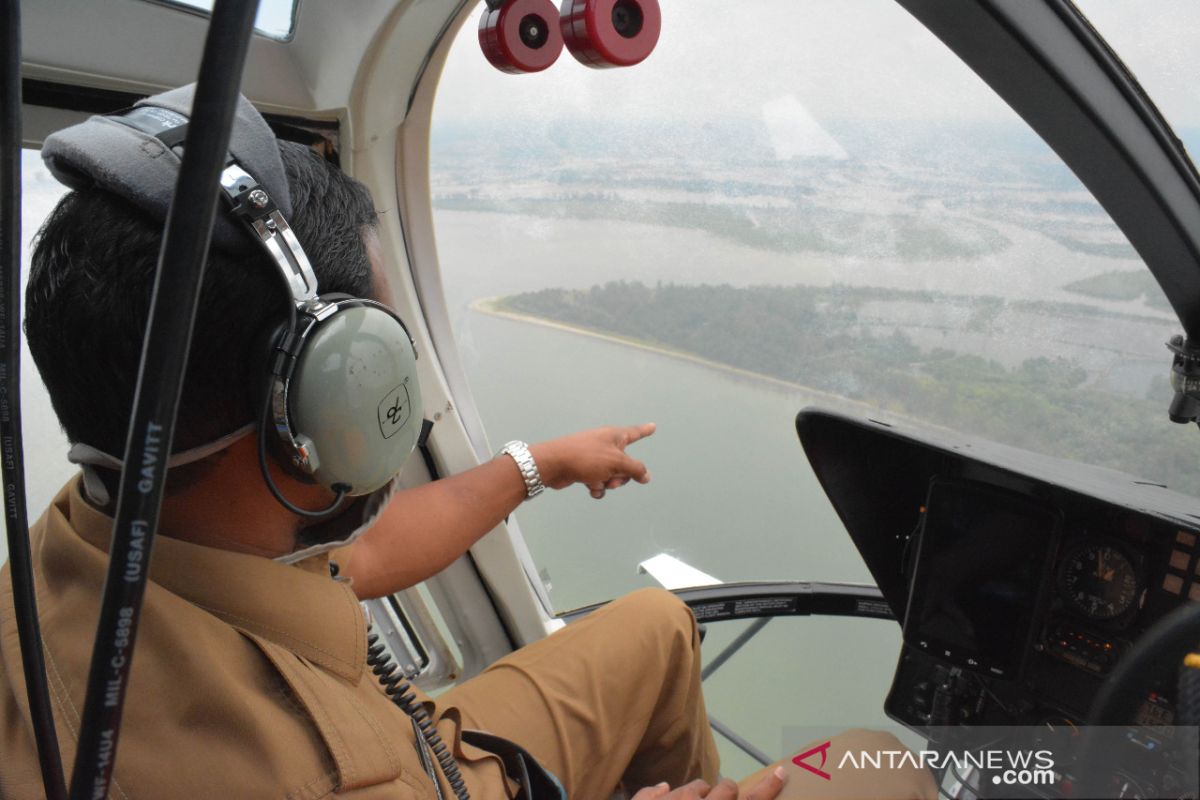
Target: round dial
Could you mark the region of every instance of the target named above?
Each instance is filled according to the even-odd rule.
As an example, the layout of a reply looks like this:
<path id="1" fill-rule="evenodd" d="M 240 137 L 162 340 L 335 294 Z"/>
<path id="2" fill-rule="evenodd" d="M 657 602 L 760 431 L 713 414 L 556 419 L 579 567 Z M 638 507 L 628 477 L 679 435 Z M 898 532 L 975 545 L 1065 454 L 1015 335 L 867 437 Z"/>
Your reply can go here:
<path id="1" fill-rule="evenodd" d="M 1069 605 L 1089 618 L 1100 620 L 1114 619 L 1132 608 L 1136 601 L 1138 586 L 1136 570 L 1130 559 L 1112 544 L 1096 543 L 1086 545 L 1072 552 L 1063 564 L 1060 581 L 1060 588 Z"/>

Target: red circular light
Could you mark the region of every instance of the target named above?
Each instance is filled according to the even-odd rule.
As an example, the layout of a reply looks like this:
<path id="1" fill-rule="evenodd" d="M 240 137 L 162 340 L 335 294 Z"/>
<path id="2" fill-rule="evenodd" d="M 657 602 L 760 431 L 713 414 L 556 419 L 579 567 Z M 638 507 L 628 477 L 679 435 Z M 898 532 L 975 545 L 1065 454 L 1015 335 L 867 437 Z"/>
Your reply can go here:
<path id="1" fill-rule="evenodd" d="M 499 9 L 485 11 L 481 17 L 478 33 L 481 49 L 489 62 L 502 71 L 512 73 L 529 73 L 544 70 L 556 61 L 563 47 L 563 40 L 557 18 L 558 12 L 551 0 L 507 0 Z"/>
<path id="2" fill-rule="evenodd" d="M 575 58 L 585 65 L 596 68 L 633 66 L 647 58 L 656 46 L 661 30 L 661 11 L 657 0 L 563 0 L 561 11 L 562 35 L 567 47 Z"/>

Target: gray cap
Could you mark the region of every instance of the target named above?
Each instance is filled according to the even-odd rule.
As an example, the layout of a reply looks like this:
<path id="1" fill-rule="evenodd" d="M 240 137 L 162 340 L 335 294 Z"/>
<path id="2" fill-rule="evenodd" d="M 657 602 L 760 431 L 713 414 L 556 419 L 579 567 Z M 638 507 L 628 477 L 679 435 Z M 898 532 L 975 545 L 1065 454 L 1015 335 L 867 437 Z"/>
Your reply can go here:
<path id="1" fill-rule="evenodd" d="M 94 116 L 83 122 L 54 133 L 45 140 L 41 151 L 43 159 L 56 178 L 69 187 L 77 189 L 98 186 L 131 202 L 160 222 L 165 222 L 179 172 L 180 157 L 156 136 L 104 116 Z M 285 218 L 291 214 L 290 193 L 276 138 L 264 119 L 248 100 L 240 95 L 228 150 L 238 164 L 268 192 Z M 191 114 L 195 85 L 191 84 L 139 101 L 134 108 L 166 109 L 157 119 L 164 130 L 187 121 Z M 213 244 L 228 251 L 250 251 L 260 247 L 232 216 L 219 213 L 213 232 Z"/>

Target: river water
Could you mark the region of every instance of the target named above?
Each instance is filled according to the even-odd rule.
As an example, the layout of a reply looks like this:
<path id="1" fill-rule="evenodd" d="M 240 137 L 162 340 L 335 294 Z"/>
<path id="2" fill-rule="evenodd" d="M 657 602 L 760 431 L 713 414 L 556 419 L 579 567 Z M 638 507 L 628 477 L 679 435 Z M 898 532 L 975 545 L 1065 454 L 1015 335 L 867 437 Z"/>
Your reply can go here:
<path id="1" fill-rule="evenodd" d="M 539 567 L 548 572 L 551 598 L 560 611 L 654 583 L 635 569 L 639 561 L 666 552 L 722 580 L 792 579 L 870 581 L 868 573 L 807 464 L 793 427 L 796 412 L 813 398 L 662 355 L 545 327 L 467 312 L 461 330 L 473 343 L 472 388 L 493 442 L 521 436 L 534 441 L 604 422 L 656 421 L 660 430 L 631 451 L 648 463 L 653 479 L 647 486 L 630 485 L 596 502 L 580 487 L 544 496 L 518 510 L 520 526 Z M 742 652 L 716 673 L 706 688 L 712 713 L 774 754 L 785 726 L 831 723 L 872 724 L 881 720 L 881 702 L 898 653 L 899 627 L 893 623 L 865 620 L 796 619 L 776 619 Z M 705 648 L 713 652 L 744 627 L 743 622 L 711 625 Z M 725 752 L 726 762 L 737 763 L 737 754 Z"/>
<path id="2" fill-rule="evenodd" d="M 471 310 L 474 299 L 553 285 L 552 265 L 534 259 L 523 269 L 506 269 L 486 237 L 471 234 L 496 222 L 496 215 L 439 211 L 437 222 L 448 304 L 474 397 L 493 446 L 513 438 L 535 441 L 602 424 L 658 423 L 658 432 L 630 450 L 649 465 L 652 483 L 628 486 L 597 502 L 581 487 L 547 494 L 518 510 L 519 524 L 559 611 L 611 597 L 654 582 L 636 571 L 638 563 L 664 551 L 723 581 L 777 579 L 870 582 L 869 574 L 811 471 L 795 433 L 796 412 L 822 399 L 804 391 L 737 375 L 635 347 Z M 711 712 L 771 754 L 779 752 L 785 727 L 880 724 L 881 707 L 899 648 L 899 625 L 878 620 L 776 619 L 705 685 Z M 607 262 L 601 253 L 562 266 L 557 285 L 590 285 L 627 272 L 619 248 Z M 743 628 L 743 622 L 710 625 L 705 647 L 711 655 Z M 752 764 L 734 750 L 721 744 L 729 774 L 748 771 Z"/>

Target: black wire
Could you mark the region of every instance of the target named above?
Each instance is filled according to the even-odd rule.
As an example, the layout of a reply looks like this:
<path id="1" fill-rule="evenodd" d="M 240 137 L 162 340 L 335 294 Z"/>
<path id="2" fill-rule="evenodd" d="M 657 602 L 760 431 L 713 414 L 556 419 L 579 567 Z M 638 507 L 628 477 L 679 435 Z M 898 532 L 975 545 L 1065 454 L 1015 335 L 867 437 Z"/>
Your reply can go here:
<path id="1" fill-rule="evenodd" d="M 73 800 L 107 796 L 112 776 L 153 538 L 156 531 L 177 412 L 218 197 L 219 175 L 224 167 L 246 54 L 258 4 L 257 0 L 215 0 L 205 43 L 180 172 L 165 226 L 123 462 L 141 467 L 123 469 L 118 495 L 108 570 L 91 661 L 70 795 Z"/>
<path id="2" fill-rule="evenodd" d="M 324 518 L 336 511 L 347 495 L 347 488 L 342 484 L 335 484 L 336 497 L 327 507 L 317 510 L 308 510 L 294 504 L 285 497 L 270 474 L 266 450 L 266 440 L 271 423 L 270 416 L 271 399 L 268 395 L 263 413 L 260 418 L 260 428 L 258 432 L 258 459 L 261 473 L 265 483 L 275 500 L 293 514 L 306 518 Z"/>
<path id="3" fill-rule="evenodd" d="M 986 679 L 981 676 L 975 675 L 977 687 L 985 694 L 1010 718 L 1017 719 L 1019 715 L 999 698 L 990 687 Z"/>
<path id="4" fill-rule="evenodd" d="M 346 497 L 349 488 L 342 484 L 334 484 L 335 498 L 328 507 L 318 510 L 308 510 L 295 505 L 284 496 L 270 474 L 266 450 L 266 441 L 272 422 L 271 418 L 272 390 L 275 376 L 270 373 L 259 420 L 257 451 L 259 466 L 264 482 L 275 499 L 286 509 L 293 514 L 306 518 L 323 518 L 335 512 Z M 276 344 L 276 349 L 283 343 L 290 341 L 295 334 L 297 323 L 297 314 L 295 304 L 289 299 L 288 303 L 289 315 L 288 327 Z"/>
<path id="5" fill-rule="evenodd" d="M 0 467 L 3 475 L 5 518 L 16 622 L 31 719 L 45 792 L 48 800 L 62 800 L 67 794 L 49 694 L 36 601 L 27 515 L 20 402 L 21 327 L 20 322 L 21 286 L 21 79 L 20 17 L 18 0 L 4 0 L 0 17 L 4 57 L 4 73 L 0 93 L 0 153 L 0 183 L 3 187 L 0 199 L 0 293 L 0 337 L 4 337 L 0 355 Z"/>
<path id="6" fill-rule="evenodd" d="M 952 759 L 947 766 L 954 778 L 959 782 L 960 786 L 964 787 L 970 791 L 977 798 L 982 797 L 982 789 L 976 784 L 974 784 L 964 778 L 958 770 L 956 765 Z"/>
<path id="7" fill-rule="evenodd" d="M 943 786 L 947 774 L 951 774 L 958 783 L 960 787 L 968 790 L 977 798 L 983 798 L 981 789 L 964 778 L 959 772 L 952 760 L 948 760 L 945 766 L 937 776 L 936 783 L 938 794 L 948 800 L 960 800 L 961 792 L 957 795 L 950 795 Z"/>
<path id="8" fill-rule="evenodd" d="M 410 716 L 439 763 L 441 769 L 458 800 L 469 800 L 470 795 L 458 766 L 427 712 L 420 703 L 416 702 L 416 695 L 410 682 L 388 653 L 378 634 L 371 632 L 368 637 L 368 665 L 394 703 Z"/>
<path id="9" fill-rule="evenodd" d="M 959 798 L 948 793 L 944 786 L 946 777 L 949 772 L 949 766 L 948 764 L 939 771 L 935 773 L 936 776 L 935 781 L 938 794 L 947 800 L 959 800 Z"/>
<path id="10" fill-rule="evenodd" d="M 937 790 L 939 795 L 947 800 L 958 800 L 960 799 L 949 794 L 943 786 L 941 780 L 937 784 Z"/>

